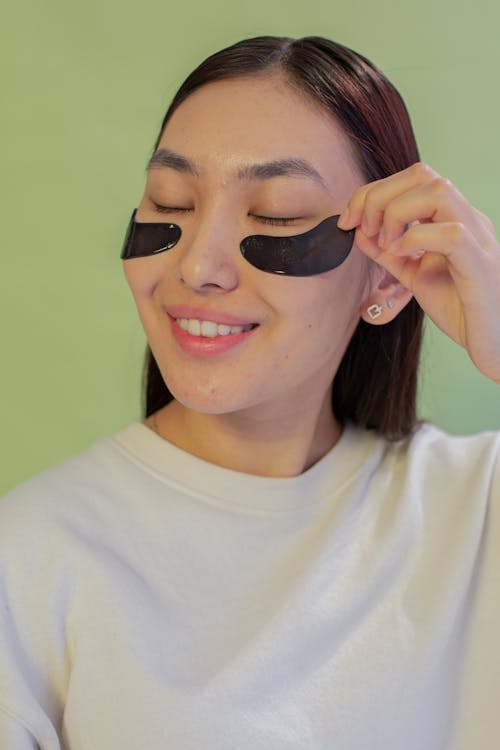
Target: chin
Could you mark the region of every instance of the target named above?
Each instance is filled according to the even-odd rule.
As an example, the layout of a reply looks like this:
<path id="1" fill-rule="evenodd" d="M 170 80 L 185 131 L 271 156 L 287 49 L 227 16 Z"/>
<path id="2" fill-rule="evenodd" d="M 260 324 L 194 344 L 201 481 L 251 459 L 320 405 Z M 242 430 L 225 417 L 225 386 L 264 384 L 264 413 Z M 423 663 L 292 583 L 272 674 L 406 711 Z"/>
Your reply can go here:
<path id="1" fill-rule="evenodd" d="M 201 413 L 214 415 L 230 413 L 245 408 L 249 404 L 243 403 L 241 399 L 227 393 L 224 388 L 218 387 L 212 384 L 208 384 L 204 387 L 199 384 L 192 387 L 186 382 L 179 383 L 166 381 L 167 386 L 177 402 L 189 410 Z"/>

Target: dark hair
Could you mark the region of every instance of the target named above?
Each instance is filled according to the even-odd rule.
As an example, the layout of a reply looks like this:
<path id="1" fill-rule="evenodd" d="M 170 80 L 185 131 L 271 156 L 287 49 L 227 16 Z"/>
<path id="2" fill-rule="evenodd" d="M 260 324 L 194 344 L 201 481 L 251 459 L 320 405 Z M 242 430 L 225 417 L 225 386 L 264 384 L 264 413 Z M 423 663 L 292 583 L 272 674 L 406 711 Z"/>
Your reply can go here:
<path id="1" fill-rule="evenodd" d="M 343 45 L 321 37 L 294 38 L 263 36 L 241 41 L 208 57 L 184 81 L 166 112 L 154 150 L 158 147 L 164 127 L 178 106 L 197 89 L 210 82 L 237 77 L 276 73 L 283 75 L 289 83 L 332 114 L 341 125 L 353 146 L 361 170 L 368 182 L 380 179 L 406 168 L 420 159 L 408 113 L 401 96 L 380 70 L 366 58 Z M 394 320 L 384 325 L 371 325 L 360 320 L 344 354 L 333 382 L 332 407 L 340 423 L 350 420 L 363 427 L 375 430 L 392 441 L 410 433 L 416 425 L 417 374 L 422 334 L 423 312 L 413 297 Z M 148 345 L 144 373 L 144 410 L 147 417 L 173 399 L 162 377 L 151 350 Z"/>

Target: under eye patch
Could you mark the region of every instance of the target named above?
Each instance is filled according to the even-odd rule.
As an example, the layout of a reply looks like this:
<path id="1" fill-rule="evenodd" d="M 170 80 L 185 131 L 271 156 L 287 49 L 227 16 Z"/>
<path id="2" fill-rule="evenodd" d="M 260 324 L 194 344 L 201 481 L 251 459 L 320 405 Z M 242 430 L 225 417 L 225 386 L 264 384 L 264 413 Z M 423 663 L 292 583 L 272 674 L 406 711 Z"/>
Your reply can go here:
<path id="1" fill-rule="evenodd" d="M 170 223 L 159 223 L 155 222 L 149 223 L 135 221 L 135 217 L 137 209 L 134 209 L 126 233 L 120 256 L 123 259 L 127 259 L 152 255 L 168 250 L 175 246 L 181 237 L 181 230 L 178 225 Z"/>
<path id="2" fill-rule="evenodd" d="M 263 235 L 248 236 L 240 244 L 242 254 L 253 266 L 267 272 L 293 276 L 309 276 L 323 273 L 339 266 L 347 257 L 353 245 L 355 230 L 342 230 L 336 225 L 340 215 L 334 215 L 324 220 L 314 228 L 304 233 L 292 236 L 278 237 Z"/>
<path id="3" fill-rule="evenodd" d="M 323 273 L 339 266 L 347 257 L 353 245 L 355 230 L 341 230 L 337 225 L 339 214 L 327 218 L 314 228 L 302 234 L 282 237 L 263 235 L 254 235 L 244 238 L 240 244 L 240 250 L 247 261 L 260 270 L 272 273 L 294 276 L 308 276 Z M 181 228 L 175 224 L 135 222 L 135 208 L 128 226 L 120 257 L 124 259 L 153 255 L 172 248 L 181 238 Z"/>

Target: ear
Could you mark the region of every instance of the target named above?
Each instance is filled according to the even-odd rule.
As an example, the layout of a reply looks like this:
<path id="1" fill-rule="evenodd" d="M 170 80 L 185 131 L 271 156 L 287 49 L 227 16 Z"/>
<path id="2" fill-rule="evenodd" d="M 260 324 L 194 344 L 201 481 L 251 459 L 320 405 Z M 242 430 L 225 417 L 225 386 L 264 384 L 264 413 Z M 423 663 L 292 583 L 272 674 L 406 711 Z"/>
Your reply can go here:
<path id="1" fill-rule="evenodd" d="M 379 325 L 392 321 L 407 304 L 413 296 L 412 292 L 405 287 L 389 272 L 377 264 L 376 269 L 372 270 L 372 282 L 369 293 L 363 301 L 360 311 L 361 318 L 367 323 Z"/>

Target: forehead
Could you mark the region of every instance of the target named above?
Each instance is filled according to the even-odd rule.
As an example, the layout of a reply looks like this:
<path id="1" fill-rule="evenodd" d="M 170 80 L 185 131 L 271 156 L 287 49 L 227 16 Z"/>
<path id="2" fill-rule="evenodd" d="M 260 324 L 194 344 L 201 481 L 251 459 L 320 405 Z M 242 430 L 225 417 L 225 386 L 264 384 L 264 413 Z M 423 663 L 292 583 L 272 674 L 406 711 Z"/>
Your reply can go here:
<path id="1" fill-rule="evenodd" d="M 242 166 L 255 162 L 294 157 L 309 161 L 326 180 L 338 184 L 339 178 L 353 190 L 363 182 L 349 139 L 335 119 L 328 113 L 295 89 L 280 76 L 260 76 L 230 79 L 206 84 L 192 94 L 178 107 L 165 127 L 159 146 L 182 154 L 198 164 L 208 173 L 224 174 L 228 178 L 236 174 Z"/>

